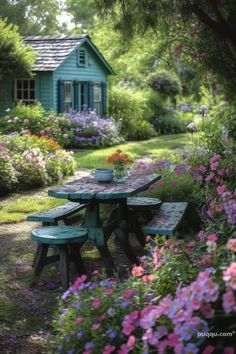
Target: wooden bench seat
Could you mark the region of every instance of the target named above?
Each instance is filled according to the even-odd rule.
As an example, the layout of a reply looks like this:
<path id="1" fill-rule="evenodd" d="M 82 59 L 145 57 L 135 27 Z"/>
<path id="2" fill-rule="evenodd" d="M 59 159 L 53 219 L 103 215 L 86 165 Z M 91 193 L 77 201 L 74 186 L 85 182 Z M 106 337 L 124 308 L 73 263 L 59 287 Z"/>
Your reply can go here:
<path id="1" fill-rule="evenodd" d="M 186 202 L 173 202 L 169 203 L 167 202 L 163 202 L 159 210 L 155 212 L 153 218 L 143 227 L 144 235 L 158 235 L 173 236 L 185 213 L 188 203 Z"/>
<path id="2" fill-rule="evenodd" d="M 42 222 L 44 226 L 57 225 L 58 221 L 62 220 L 64 221 L 69 217 L 81 210 L 87 207 L 88 204 L 81 204 L 77 202 L 69 202 L 67 203 L 59 206 L 42 212 L 37 214 L 28 216 L 27 219 L 29 221 L 38 222 Z"/>
<path id="3" fill-rule="evenodd" d="M 132 197 L 127 199 L 127 205 L 129 209 L 141 211 L 157 209 L 159 208 L 162 202 L 158 199 L 157 198 L 141 197 Z"/>

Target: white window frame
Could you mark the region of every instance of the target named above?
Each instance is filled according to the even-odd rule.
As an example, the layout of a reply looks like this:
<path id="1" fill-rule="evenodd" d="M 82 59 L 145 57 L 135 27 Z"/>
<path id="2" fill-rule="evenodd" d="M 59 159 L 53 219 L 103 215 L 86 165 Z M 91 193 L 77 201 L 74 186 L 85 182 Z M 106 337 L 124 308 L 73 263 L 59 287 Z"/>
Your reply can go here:
<path id="1" fill-rule="evenodd" d="M 73 82 L 68 80 L 66 81 L 64 81 L 64 104 L 65 112 L 67 112 L 66 108 L 66 104 L 70 103 L 68 104 L 70 104 L 70 109 L 74 108 L 73 107 Z M 70 101 L 67 101 L 66 98 L 66 94 L 65 89 L 66 91 L 66 85 L 69 84 L 70 84 L 71 88 L 71 94 Z"/>
<path id="2" fill-rule="evenodd" d="M 36 100 L 36 80 L 34 79 L 22 78 L 24 79 L 15 79 L 15 101 L 19 102 L 34 103 Z M 18 81 L 21 81 L 21 89 L 22 97 L 24 96 L 24 92 L 25 90 L 23 85 L 24 81 L 26 81 L 28 82 L 27 95 L 28 98 L 27 99 L 23 98 L 18 98 L 17 93 L 18 90 L 17 85 Z M 30 81 L 34 81 L 34 90 L 30 89 Z M 30 92 L 33 91 L 34 93 L 34 99 L 31 99 L 30 96 Z"/>
<path id="3" fill-rule="evenodd" d="M 102 106 L 102 90 L 101 83 L 97 82 L 95 82 L 93 88 L 94 92 L 93 93 L 93 106 L 95 110 L 96 108 L 96 113 L 100 115 L 101 114 Z M 99 98 L 97 101 L 95 98 L 95 87 L 99 87 Z M 99 105 L 99 109 L 97 109 L 96 105 Z"/>

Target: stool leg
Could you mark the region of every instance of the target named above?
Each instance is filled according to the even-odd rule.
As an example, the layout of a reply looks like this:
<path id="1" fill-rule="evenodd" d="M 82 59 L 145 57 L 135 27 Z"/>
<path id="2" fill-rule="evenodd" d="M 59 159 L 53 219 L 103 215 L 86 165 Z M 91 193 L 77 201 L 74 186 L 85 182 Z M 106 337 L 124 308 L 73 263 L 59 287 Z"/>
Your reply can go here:
<path id="1" fill-rule="evenodd" d="M 69 258 L 68 245 L 60 245 L 59 248 L 59 257 L 60 255 L 59 264 L 59 269 L 61 277 L 62 286 L 62 290 L 64 291 L 68 289 L 69 285 Z"/>
<path id="2" fill-rule="evenodd" d="M 104 262 L 106 269 L 107 275 L 110 277 L 114 276 L 113 275 L 113 269 L 117 270 L 112 257 L 109 251 L 107 244 L 105 243 L 104 245 L 100 246 L 97 245 L 97 248 Z"/>
<path id="3" fill-rule="evenodd" d="M 80 274 L 80 275 L 85 274 L 85 269 L 83 260 L 80 253 L 80 249 L 82 248 L 83 244 L 70 244 L 69 247 L 70 251 L 70 254 L 71 262 L 72 260 L 76 267 L 77 272 Z"/>
<path id="4" fill-rule="evenodd" d="M 34 257 L 32 263 L 32 268 L 34 268 L 36 264 L 39 254 L 40 248 L 40 244 L 37 244 L 37 249 L 36 249 Z"/>
<path id="5" fill-rule="evenodd" d="M 47 255 L 49 245 L 47 244 L 38 244 L 37 257 L 35 260 L 34 273 L 33 279 L 32 281 L 32 285 L 34 285 L 38 280 L 39 279 L 43 269 Z"/>

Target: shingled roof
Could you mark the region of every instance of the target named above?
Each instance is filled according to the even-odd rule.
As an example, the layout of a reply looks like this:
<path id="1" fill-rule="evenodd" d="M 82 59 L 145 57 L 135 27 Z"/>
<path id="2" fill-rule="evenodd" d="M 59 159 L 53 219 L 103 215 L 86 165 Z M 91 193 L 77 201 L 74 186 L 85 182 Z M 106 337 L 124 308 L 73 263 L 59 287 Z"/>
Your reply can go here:
<path id="1" fill-rule="evenodd" d="M 89 36 L 85 34 L 82 35 L 66 36 L 67 35 L 53 36 L 33 36 L 24 38 L 24 42 L 32 47 L 36 53 L 36 61 L 32 71 L 54 71 L 66 58 L 71 52 L 87 38 L 89 39 Z"/>

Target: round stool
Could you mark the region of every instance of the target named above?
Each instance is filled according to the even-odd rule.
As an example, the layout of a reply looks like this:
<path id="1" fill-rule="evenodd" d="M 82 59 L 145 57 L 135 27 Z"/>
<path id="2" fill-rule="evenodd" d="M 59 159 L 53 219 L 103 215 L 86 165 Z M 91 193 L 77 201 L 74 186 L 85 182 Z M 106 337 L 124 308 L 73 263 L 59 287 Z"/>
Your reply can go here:
<path id="1" fill-rule="evenodd" d="M 36 228 L 32 230 L 31 239 L 38 243 L 38 247 L 37 252 L 35 259 L 34 274 L 33 281 L 33 285 L 38 280 L 42 272 L 45 265 L 59 260 L 59 269 L 61 277 L 62 287 L 63 291 L 67 289 L 69 285 L 69 261 L 73 261 L 76 266 L 77 270 L 80 274 L 84 273 L 84 267 L 80 252 L 81 247 L 88 238 L 87 230 L 85 228 L 72 226 L 50 226 L 48 227 L 42 227 Z M 50 245 L 58 246 L 59 250 L 59 255 L 47 256 L 48 250 Z"/>

